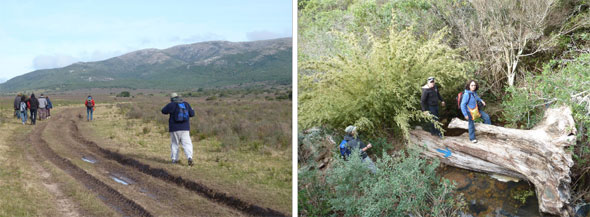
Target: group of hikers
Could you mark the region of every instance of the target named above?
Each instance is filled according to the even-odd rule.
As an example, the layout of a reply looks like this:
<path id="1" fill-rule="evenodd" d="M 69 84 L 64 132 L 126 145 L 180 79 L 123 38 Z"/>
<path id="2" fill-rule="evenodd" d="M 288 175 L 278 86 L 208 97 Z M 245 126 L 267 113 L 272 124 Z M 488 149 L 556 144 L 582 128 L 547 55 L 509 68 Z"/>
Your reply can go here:
<path id="1" fill-rule="evenodd" d="M 37 120 L 42 120 L 51 118 L 51 110 L 54 106 L 48 96 L 41 94 L 39 98 L 36 98 L 33 92 L 28 99 L 25 94 L 19 93 L 14 100 L 14 115 L 17 119 L 21 119 L 23 125 L 25 125 L 27 121 L 28 117 L 30 117 L 31 125 L 35 125 Z M 88 96 L 87 100 L 85 101 L 85 105 L 87 109 L 87 119 L 88 121 L 92 120 L 92 116 L 94 109 L 95 103 L 91 96 Z"/>
<path id="2" fill-rule="evenodd" d="M 476 143 L 478 142 L 475 136 L 475 129 L 474 120 L 481 118 L 485 124 L 491 124 L 490 116 L 481 109 L 486 106 L 486 103 L 478 96 L 477 91 L 479 87 L 478 83 L 474 80 L 469 80 L 465 85 L 464 90 L 457 95 L 457 103 L 462 115 L 468 122 L 468 128 L 469 138 L 471 142 Z M 435 83 L 436 82 L 434 77 L 429 77 L 427 80 L 427 84 L 422 87 L 421 104 L 422 110 L 424 113 L 432 115 L 435 121 L 439 121 L 439 101 L 441 101 L 441 105 L 445 107 L 445 102 L 441 96 Z M 434 127 L 434 123 L 430 123 L 429 126 L 431 134 L 442 138 L 442 133 Z"/>
<path id="3" fill-rule="evenodd" d="M 177 93 L 172 93 L 171 95 L 170 102 L 160 111 L 164 114 L 169 115 L 169 130 L 171 138 L 171 161 L 174 165 L 179 162 L 178 149 L 181 144 L 188 161 L 189 166 L 193 166 L 193 147 L 190 135 L 190 124 L 189 119 L 195 116 L 195 112 L 189 103 L 184 101 Z M 22 119 L 23 126 L 26 123 L 29 110 L 30 112 L 31 125 L 35 125 L 37 119 L 42 120 L 50 117 L 50 110 L 54 107 L 48 97 L 43 94 L 37 99 L 33 93 L 28 99 L 24 94 L 19 93 L 14 102 L 15 116 Z M 87 113 L 87 121 L 92 121 L 95 108 L 95 100 L 89 95 L 84 103 Z M 37 117 L 37 112 L 39 112 L 39 117 Z"/>
<path id="4" fill-rule="evenodd" d="M 51 116 L 50 110 L 54 107 L 53 106 L 48 96 L 44 96 L 44 93 L 38 98 L 36 98 L 34 93 L 30 95 L 29 99 L 25 94 L 19 93 L 14 100 L 14 109 L 15 111 L 14 115 L 17 119 L 21 119 L 23 125 L 25 125 L 30 112 L 31 125 L 35 125 L 37 120 L 42 120 L 50 118 Z"/>
<path id="5" fill-rule="evenodd" d="M 485 124 L 491 124 L 490 116 L 481 109 L 487 104 L 478 96 L 477 91 L 479 87 L 478 83 L 474 80 L 469 80 L 466 84 L 463 91 L 458 94 L 457 99 L 458 108 L 461 112 L 462 116 L 468 121 L 468 127 L 469 139 L 473 144 L 478 142 L 475 136 L 475 124 L 474 120 L 481 118 Z M 366 144 L 359 140 L 356 126 L 350 125 L 345 128 L 345 135 L 339 146 L 341 155 L 346 161 L 352 150 L 356 150 L 360 151 L 360 155 L 363 163 L 365 163 L 372 173 L 376 173 L 377 169 L 366 151 L 372 147 L 370 143 Z M 435 121 L 439 121 L 439 101 L 442 106 L 446 106 L 445 102 L 440 94 L 434 77 L 429 77 L 422 88 L 421 101 L 421 110 L 426 114 L 431 115 Z M 428 124 L 430 133 L 434 136 L 443 137 L 442 133 L 435 126 L 433 122 Z"/>

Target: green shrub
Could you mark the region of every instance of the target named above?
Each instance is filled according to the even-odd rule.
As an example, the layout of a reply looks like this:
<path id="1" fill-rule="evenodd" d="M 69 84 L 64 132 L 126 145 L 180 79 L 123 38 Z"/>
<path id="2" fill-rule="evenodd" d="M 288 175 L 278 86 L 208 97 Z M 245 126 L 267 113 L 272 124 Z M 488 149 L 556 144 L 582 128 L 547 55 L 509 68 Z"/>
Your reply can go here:
<path id="1" fill-rule="evenodd" d="M 129 94 L 131 93 L 127 91 L 123 91 L 115 96 L 120 97 L 128 97 L 132 96 Z"/>
<path id="2" fill-rule="evenodd" d="M 456 94 L 465 81 L 465 64 L 459 60 L 458 51 L 451 48 L 441 43 L 444 32 L 438 32 L 436 37 L 425 41 L 415 39 L 409 30 L 398 32 L 392 27 L 387 39 L 378 39 L 368 34 L 371 46 L 367 49 L 360 45 L 361 39 L 354 35 L 340 32 L 334 33 L 334 37 L 339 37 L 342 51 L 316 60 L 303 61 L 299 63 L 299 125 L 304 129 L 316 126 L 325 126 L 335 129 L 342 129 L 351 124 L 356 124 L 362 131 L 378 133 L 390 129 L 406 138 L 409 134 L 409 122 L 415 120 L 434 120 L 420 111 L 420 102 L 421 88 L 425 83 L 427 77 L 435 76 L 442 87 L 441 94 L 447 98 Z"/>
<path id="3" fill-rule="evenodd" d="M 309 216 L 326 216 L 337 213 L 347 216 L 455 216 L 464 206 L 462 196 L 452 194 L 454 187 L 449 180 L 443 179 L 437 176 L 435 170 L 439 165 L 438 161 L 431 162 L 419 156 L 418 152 L 412 150 L 408 154 L 400 152 L 394 157 L 385 154 L 375 165 L 379 168 L 376 174 L 371 174 L 366 164 L 361 161 L 360 154 L 357 150 L 351 156 L 347 162 L 337 156 L 331 168 L 326 170 L 325 181 L 319 172 L 305 168 L 301 169 L 299 173 L 300 180 L 299 185 L 299 203 L 300 213 Z"/>

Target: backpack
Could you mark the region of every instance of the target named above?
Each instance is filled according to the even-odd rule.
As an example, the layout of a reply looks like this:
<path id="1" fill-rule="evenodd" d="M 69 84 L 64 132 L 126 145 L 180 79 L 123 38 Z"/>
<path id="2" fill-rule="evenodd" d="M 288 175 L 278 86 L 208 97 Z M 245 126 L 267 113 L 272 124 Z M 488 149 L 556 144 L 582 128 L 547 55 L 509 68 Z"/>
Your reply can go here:
<path id="1" fill-rule="evenodd" d="M 342 141 L 339 146 L 341 155 L 345 160 L 351 153 L 350 147 L 347 144 L 348 141 L 346 140 L 342 140 Z"/>
<path id="2" fill-rule="evenodd" d="M 92 108 L 93 107 L 92 102 L 92 100 L 87 100 L 87 106 L 88 108 Z"/>
<path id="3" fill-rule="evenodd" d="M 176 122 L 183 122 L 188 120 L 189 118 L 188 110 L 184 102 L 177 104 L 178 109 L 175 115 L 174 116 Z"/>
<path id="4" fill-rule="evenodd" d="M 21 102 L 20 105 L 20 111 L 22 112 L 26 111 L 27 107 L 26 103 L 25 102 Z"/>

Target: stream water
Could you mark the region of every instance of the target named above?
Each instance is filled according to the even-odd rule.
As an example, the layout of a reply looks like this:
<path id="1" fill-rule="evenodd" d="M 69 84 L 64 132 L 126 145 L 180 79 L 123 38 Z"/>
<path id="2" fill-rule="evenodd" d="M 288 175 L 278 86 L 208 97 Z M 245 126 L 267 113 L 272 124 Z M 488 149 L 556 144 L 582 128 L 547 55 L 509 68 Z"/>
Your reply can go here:
<path id="1" fill-rule="evenodd" d="M 538 202 L 535 195 L 527 197 L 523 203 L 512 196 L 518 194 L 518 192 L 531 191 L 534 193 L 534 186 L 525 181 L 513 182 L 502 182 L 493 178 L 488 174 L 475 172 L 450 166 L 444 166 L 437 172 L 444 177 L 456 183 L 457 188 L 456 192 L 463 194 L 467 205 L 467 209 L 463 216 L 505 216 L 509 217 L 516 216 L 541 216 L 538 210 Z"/>
<path id="2" fill-rule="evenodd" d="M 457 192 L 463 194 L 468 208 L 463 216 L 472 216 L 476 217 L 487 216 L 513 217 L 514 216 L 541 216 L 538 209 L 538 203 L 536 195 L 534 193 L 534 186 L 525 180 L 521 180 L 517 182 L 511 181 L 505 182 L 499 181 L 493 178 L 488 174 L 476 172 L 449 166 L 442 166 L 438 173 L 444 177 L 455 182 L 457 187 Z M 467 130 L 459 129 L 446 129 L 445 136 L 467 136 Z M 524 202 L 515 198 L 516 195 L 521 195 L 527 191 L 532 192 L 532 195 L 527 197 Z"/>

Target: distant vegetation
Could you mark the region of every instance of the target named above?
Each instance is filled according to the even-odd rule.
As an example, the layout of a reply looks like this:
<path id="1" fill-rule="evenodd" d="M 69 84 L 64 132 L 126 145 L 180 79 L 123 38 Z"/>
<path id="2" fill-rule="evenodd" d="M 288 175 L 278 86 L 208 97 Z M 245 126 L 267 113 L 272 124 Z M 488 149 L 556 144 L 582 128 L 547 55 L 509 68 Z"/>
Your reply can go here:
<path id="1" fill-rule="evenodd" d="M 292 51 L 291 38 L 284 38 L 272 40 L 236 43 L 228 42 L 206 42 L 187 45 L 181 45 L 162 50 L 152 49 L 141 50 L 102 61 L 94 62 L 76 63 L 66 67 L 54 69 L 37 70 L 14 78 L 0 85 L 0 92 L 32 91 L 30 90 L 59 91 L 98 88 L 117 88 L 162 89 L 175 90 L 184 89 L 191 90 L 197 87 L 208 88 L 251 84 L 260 82 L 272 85 L 284 85 L 291 84 L 292 66 Z"/>
<path id="2" fill-rule="evenodd" d="M 126 91 L 123 91 L 115 96 L 119 97 L 130 97 L 130 92 Z"/>
<path id="3" fill-rule="evenodd" d="M 191 135 L 195 141 L 210 138 L 215 138 L 220 141 L 224 148 L 233 148 L 259 151 L 263 147 L 282 150 L 291 147 L 291 101 L 262 100 L 251 96 L 243 100 L 237 95 L 226 95 L 227 99 L 222 100 L 214 95 L 214 99 L 208 96 L 205 100 L 201 97 L 182 96 L 184 100 L 190 103 L 195 111 L 195 118 L 191 119 Z M 162 115 L 159 111 L 168 101 L 164 101 L 160 103 L 155 103 L 151 100 L 142 100 L 138 98 L 130 103 L 117 104 L 118 108 L 130 119 L 142 119 L 146 121 L 156 121 L 158 125 L 168 128 L 168 116 Z"/>

